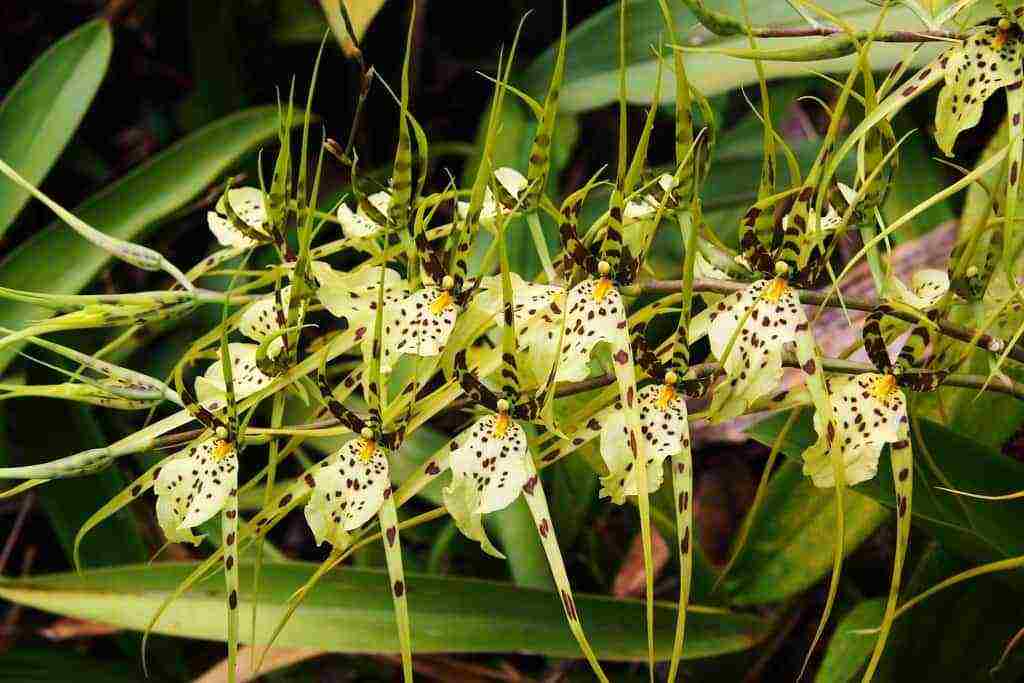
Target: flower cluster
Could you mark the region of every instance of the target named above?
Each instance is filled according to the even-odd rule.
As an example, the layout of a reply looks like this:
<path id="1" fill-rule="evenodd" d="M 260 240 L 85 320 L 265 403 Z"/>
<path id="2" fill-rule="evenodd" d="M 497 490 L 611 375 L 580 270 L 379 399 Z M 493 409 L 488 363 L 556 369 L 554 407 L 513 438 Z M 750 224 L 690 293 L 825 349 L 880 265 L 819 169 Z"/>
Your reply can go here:
<path id="1" fill-rule="evenodd" d="M 200 544 L 208 521 L 220 513 L 232 648 L 237 647 L 238 546 L 259 541 L 290 510 L 301 505 L 313 539 L 330 545 L 335 564 L 376 527 L 384 544 L 407 677 L 411 647 L 398 518 L 399 506 L 436 478 L 444 476 L 443 503 L 458 529 L 490 555 L 503 556 L 486 532 L 484 518 L 523 497 L 531 512 L 573 634 L 600 680 L 607 680 L 584 634 L 538 470 L 596 438 L 603 463 L 600 494 L 617 504 L 636 499 L 650 578 L 650 497 L 670 474 L 676 506 L 681 593 L 672 674 L 678 665 L 692 565 L 693 473 L 690 409 L 711 423 L 782 407 L 810 408 L 818 439 L 802 453 L 803 470 L 814 486 L 841 491 L 875 477 L 887 446 L 892 457 L 902 557 L 907 541 L 913 463 L 908 412 L 914 394 L 934 391 L 951 379 L 965 348 L 1003 351 L 1002 340 L 955 327 L 950 311 L 987 289 L 992 273 L 952 260 L 948 270 L 919 270 L 906 284 L 886 265 L 861 333 L 869 364 L 825 358 L 815 336 L 813 303 L 829 302 L 840 240 L 857 231 L 870 242 L 895 163 L 885 116 L 930 84 L 944 81 L 936 118 L 937 139 L 948 153 L 960 132 L 978 122 L 985 99 L 1005 88 L 1017 127 L 1021 101 L 1022 31 L 1009 11 L 995 26 L 980 26 L 900 90 L 859 95 L 868 110 L 864 123 L 839 146 L 836 137 L 857 76 L 872 78 L 866 57 L 830 111 L 830 125 L 809 173 L 780 188 L 776 180 L 776 135 L 766 106 L 764 168 L 757 196 L 740 221 L 738 250 L 725 247 L 702 219 L 702 193 L 715 140 L 715 119 L 705 98 L 688 84 L 681 54 L 676 54 L 676 149 L 670 172 L 654 172 L 647 158 L 656 104 L 635 146 L 623 137 L 615 178 L 596 177 L 558 202 L 547 191 L 551 139 L 565 59 L 565 34 L 547 96 L 541 105 L 529 168 L 497 167 L 489 161 L 505 96 L 513 90 L 500 68 L 478 172 L 470 187 L 429 190 L 426 140 L 408 108 L 406 61 L 400 105 L 401 126 L 391 179 L 369 191 L 352 149 L 333 151 L 352 177 L 352 195 L 328 212 L 319 211 L 316 192 L 292 181 L 292 162 L 283 150 L 270 187 L 227 187 L 207 216 L 209 231 L 223 249 L 186 274 L 188 289 L 107 297 L 54 297 L 5 290 L 4 295 L 50 306 L 62 314 L 7 336 L 0 345 L 29 341 L 81 363 L 84 369 L 53 395 L 124 409 L 152 408 L 168 399 L 182 410 L 101 451 L 46 470 L 51 477 L 92 471 L 119 456 L 162 445 L 172 431 L 192 422 L 201 426 L 182 448 L 134 483 L 124 503 L 153 488 L 156 516 L 168 542 Z M 176 366 L 174 386 L 40 338 L 52 330 L 144 324 L 187 314 L 202 303 L 218 303 L 226 312 L 219 327 L 196 341 Z M 247 447 L 286 435 L 302 440 L 325 428 L 352 438 L 302 473 L 251 520 L 239 520 L 238 490 L 256 483 L 268 470 L 245 482 Z M 466 427 L 402 481 L 393 466 L 416 429 L 453 406 L 473 414 Z M 198 290 L 193 283 L 216 266 L 260 249 L 279 256 L 265 271 L 247 271 L 223 292 Z M 678 282 L 652 281 L 647 257 L 656 236 L 676 225 L 684 235 Z M 533 281 L 509 268 L 508 245 L 512 231 L 528 225 L 545 272 Z M 989 243 L 1013 251 L 1021 242 L 1013 230 L 1021 134 L 1015 127 L 1002 205 L 1006 237 Z M 295 398 L 311 407 L 311 424 L 283 425 L 285 402 Z M 847 185 L 836 178 L 837 163 L 858 144 L 858 171 Z M 671 332 L 654 346 L 649 322 L 658 315 L 674 316 Z M 551 260 L 544 237 L 545 221 L 561 238 L 561 251 Z M 184 374 L 198 357 L 214 359 L 190 386 Z M 561 397 L 586 392 L 591 402 L 571 414 Z M 582 206 L 599 203 L 601 216 L 581 229 Z M 343 251 L 360 261 L 342 271 L 333 256 Z M 420 176 L 414 178 L 411 128 L 416 135 Z M 788 366 L 798 387 L 783 401 Z M 639 295 L 668 292 L 670 296 L 648 305 Z M 706 336 L 708 351 L 698 364 L 698 342 Z M 263 425 L 260 405 L 270 406 L 270 422 Z M 105 244 L 118 255 L 129 247 Z"/>

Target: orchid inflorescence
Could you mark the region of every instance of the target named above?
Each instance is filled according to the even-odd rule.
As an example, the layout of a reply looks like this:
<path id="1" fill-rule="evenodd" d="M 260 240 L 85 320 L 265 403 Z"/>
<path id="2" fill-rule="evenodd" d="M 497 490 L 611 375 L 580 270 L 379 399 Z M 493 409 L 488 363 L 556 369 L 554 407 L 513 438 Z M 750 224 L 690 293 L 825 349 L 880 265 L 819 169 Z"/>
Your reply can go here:
<path id="1" fill-rule="evenodd" d="M 178 590 L 179 595 L 222 562 L 227 584 L 229 661 L 233 672 L 239 637 L 238 556 L 301 504 L 315 542 L 331 545 L 331 557 L 294 599 L 293 611 L 318 578 L 347 557 L 377 526 L 384 545 L 406 681 L 412 678 L 408 585 L 402 568 L 399 507 L 447 470 L 443 506 L 461 532 L 501 558 L 481 519 L 524 497 L 535 522 L 571 630 L 598 679 L 608 680 L 586 637 L 538 471 L 597 438 L 602 461 L 601 495 L 618 504 L 635 499 L 639 512 L 647 580 L 648 633 L 654 620 L 649 496 L 672 475 L 680 581 L 679 610 L 669 678 L 674 681 L 683 649 L 693 549 L 693 465 L 688 400 L 711 423 L 778 408 L 812 408 L 818 439 L 803 455 L 804 472 L 817 487 L 833 489 L 838 499 L 836 557 L 820 636 L 835 596 L 842 561 L 842 490 L 875 477 L 885 445 L 891 451 L 898 523 L 896 560 L 886 612 L 867 676 L 873 673 L 892 622 L 909 535 L 913 458 L 908 416 L 915 394 L 979 382 L 956 372 L 970 349 L 991 353 L 994 378 L 1005 359 L 1024 360 L 1016 329 L 1000 327 L 1010 340 L 956 326 L 950 311 L 982 301 L 1001 263 L 1013 290 L 978 321 L 1012 311 L 1021 238 L 1015 222 L 1022 151 L 1024 4 L 1005 1 L 998 18 L 972 28 L 903 85 L 902 63 L 876 88 L 868 57 L 872 41 L 908 39 L 876 30 L 848 35 L 857 63 L 829 112 L 829 128 L 807 176 L 790 162 L 788 187 L 780 187 L 776 150 L 785 144 L 774 130 L 762 73 L 764 159 L 757 199 L 740 221 L 739 251 L 731 252 L 703 222 L 701 196 L 715 142 L 715 120 L 707 100 L 687 82 L 683 45 L 659 69 L 655 98 L 637 144 L 629 145 L 622 77 L 618 164 L 612 181 L 596 176 L 557 204 L 547 193 L 551 140 L 565 63 L 566 19 L 547 96 L 541 104 L 508 84 L 515 49 L 500 63 L 479 166 L 471 187 L 428 192 L 428 140 L 409 109 L 408 43 L 399 96 L 399 139 L 389 185 L 369 191 L 355 149 L 326 140 L 322 147 L 351 173 L 354 205 L 341 201 L 330 213 L 316 209 L 323 151 L 309 175 L 305 147 L 296 164 L 286 145 L 295 108 L 282 108 L 280 151 L 269 187 L 227 185 L 206 219 L 221 250 L 184 274 L 154 251 L 107 237 L 61 208 L 3 164 L 0 170 L 41 198 L 85 238 L 132 265 L 169 272 L 179 285 L 171 291 L 60 297 L 2 288 L 0 296 L 47 306 L 57 314 L 0 339 L 0 346 L 35 344 L 81 365 L 64 384 L 41 387 L 3 385 L 4 397 L 46 395 L 122 410 L 153 409 L 168 400 L 182 409 L 108 446 L 40 465 L 0 469 L 2 477 L 44 480 L 93 473 L 126 455 L 184 442 L 90 520 L 80 535 L 153 488 L 156 516 L 168 542 L 200 544 L 205 523 L 221 513 L 220 547 Z M 868 365 L 822 356 L 807 304 L 845 306 L 833 269 L 838 243 L 853 229 L 863 237 L 865 255 L 920 210 L 880 230 L 877 210 L 888 193 L 899 146 L 888 119 L 911 99 L 941 81 L 935 137 L 948 154 L 960 132 L 978 123 L 984 101 L 1003 88 L 1011 108 L 1005 171 L 990 201 L 1001 228 L 977 231 L 956 247 L 947 270 L 921 270 L 906 285 L 887 269 L 862 327 Z M 222 324 L 194 342 L 167 383 L 42 338 L 52 332 L 93 327 L 141 327 L 183 316 L 208 303 L 223 306 Z M 414 430 L 452 406 L 482 413 L 403 482 L 391 468 Z M 539 119 L 528 168 L 495 167 L 492 158 L 505 96 L 525 100 Z M 674 70 L 676 131 L 674 168 L 656 174 L 646 161 L 664 68 Z M 275 489 L 275 469 L 304 439 L 351 432 L 350 442 Z M 652 282 L 645 260 L 655 234 L 676 225 L 686 253 L 677 283 Z M 729 53 L 761 62 L 772 57 L 756 45 L 775 33 L 709 10 L 696 0 L 687 3 L 711 32 L 747 34 L 752 48 Z M 507 235 L 520 219 L 529 225 L 545 271 L 532 283 L 509 267 Z M 279 260 L 265 271 L 242 271 L 223 292 L 200 289 L 195 282 L 221 265 L 269 247 Z M 267 479 L 267 505 L 247 522 L 239 516 L 238 494 Z M 247 447 L 271 442 L 267 467 L 245 484 L 239 478 Z M 284 425 L 284 405 L 292 397 L 314 406 L 317 423 Z M 581 235 L 581 206 L 608 189 L 608 210 Z M 678 316 L 672 332 L 658 347 L 649 340 L 649 321 L 663 313 Z M 840 125 L 851 99 L 864 104 L 865 119 L 840 143 Z M 562 396 L 596 391 L 578 414 L 564 415 Z M 338 271 L 328 259 L 346 249 L 366 256 L 359 265 Z M 549 257 L 541 217 L 556 224 L 563 250 Z M 189 366 L 203 356 L 214 360 L 189 389 L 184 378 Z M 838 181 L 838 163 L 855 151 L 856 177 Z M 708 337 L 710 361 L 693 364 L 693 344 Z M 785 366 L 797 368 L 801 386 L 782 391 Z M 985 383 L 985 388 L 1024 395 L 1009 379 Z M 641 293 L 669 294 L 646 307 L 635 304 Z M 667 3 L 659 0 L 671 41 L 677 43 Z M 346 406 L 360 387 L 366 413 Z M 264 404 L 272 406 L 267 427 L 255 427 Z M 316 243 L 335 223 L 343 235 Z M 906 337 L 895 363 L 888 349 Z M 197 421 L 200 432 L 172 432 Z M 964 185 L 993 166 L 968 173 Z"/>

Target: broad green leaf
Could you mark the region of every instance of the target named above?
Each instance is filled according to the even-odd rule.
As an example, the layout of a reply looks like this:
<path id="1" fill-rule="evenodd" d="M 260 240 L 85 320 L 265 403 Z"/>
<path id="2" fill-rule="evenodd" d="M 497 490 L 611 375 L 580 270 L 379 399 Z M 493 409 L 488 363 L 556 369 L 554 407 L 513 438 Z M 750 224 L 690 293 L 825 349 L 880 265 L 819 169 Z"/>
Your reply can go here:
<path id="1" fill-rule="evenodd" d="M 52 681 L 86 680 L 92 683 L 122 683 L 141 682 L 146 680 L 139 668 L 129 661 L 113 661 L 107 658 L 92 657 L 76 652 L 72 647 L 32 646 L 20 645 L 0 655 L 0 679 L 7 681 L 17 681 L 21 683 L 48 683 Z"/>
<path id="2" fill-rule="evenodd" d="M 831 638 L 823 661 L 815 676 L 815 683 L 845 683 L 856 679 L 868 660 L 876 639 L 872 634 L 856 633 L 860 630 L 876 628 L 881 621 L 885 608 L 885 599 L 874 599 L 859 603 L 839 621 Z"/>
<path id="3" fill-rule="evenodd" d="M 0 451 L 3 459 L 13 463 L 30 464 L 52 459 L 55 453 L 67 453 L 105 445 L 106 439 L 89 407 L 44 399 L 7 402 L 4 408 L 6 415 L 5 428 L 0 435 Z M 110 468 L 87 478 L 54 481 L 39 489 L 37 493 L 57 541 L 70 560 L 77 530 L 91 514 L 128 485 L 118 468 Z M 91 537 L 83 552 L 85 564 L 99 566 L 148 560 L 148 551 L 135 520 L 130 514 L 124 512 L 117 515 Z M 61 425 L 61 429 L 53 430 L 55 424 Z"/>
<path id="4" fill-rule="evenodd" d="M 566 74 L 561 96 L 561 111 L 568 113 L 598 108 L 617 98 L 618 77 L 617 42 L 608 38 L 617 32 L 618 4 L 613 3 L 580 23 L 569 33 Z M 658 68 L 652 46 L 661 45 L 662 54 L 668 54 L 663 20 L 656 2 L 632 0 L 630 4 L 627 85 L 627 97 L 633 103 L 651 102 Z M 687 78 L 692 86 L 709 97 L 758 81 L 754 62 L 715 55 L 687 53 L 685 57 Z M 705 48 L 745 48 L 749 46 L 746 36 L 720 37 L 711 34 L 697 24 L 696 17 L 680 2 L 672 2 L 671 6 L 676 27 L 695 27 L 676 36 L 681 44 L 698 44 Z M 824 61 L 806 62 L 765 61 L 763 65 L 768 79 L 807 75 L 808 71 L 848 72 L 855 56 Z M 750 2 L 751 23 L 759 25 L 798 26 L 807 24 L 786 2 Z M 826 4 L 829 10 L 861 29 L 872 28 L 879 11 L 877 5 L 859 0 L 834 0 Z M 554 63 L 555 49 L 554 45 L 538 58 L 523 75 L 520 84 L 532 96 L 543 94 Z M 905 54 L 906 45 L 878 44 L 871 51 L 872 66 L 879 70 L 888 69 Z M 909 9 L 894 4 L 888 11 L 884 28 L 918 30 L 920 24 Z M 743 17 L 740 0 L 705 0 L 709 9 L 728 12 L 735 17 Z M 762 40 L 762 47 L 781 49 L 806 46 L 812 38 Z M 927 45 L 914 56 L 914 63 L 921 65 L 936 55 L 938 47 Z M 674 93 L 671 70 L 663 74 L 662 93 Z"/>
<path id="5" fill-rule="evenodd" d="M 242 111 L 219 120 L 182 139 L 75 208 L 73 212 L 88 223 L 117 238 L 137 241 L 149 234 L 159 222 L 194 198 L 253 147 L 276 134 L 278 123 L 276 107 L 260 107 Z M 0 263 L 0 283 L 30 291 L 70 294 L 83 289 L 109 262 L 109 256 L 91 245 L 64 225 L 52 224 L 21 244 Z M 5 303 L 0 312 L 0 326 L 16 329 L 46 314 L 41 309 L 26 303 Z M 0 372 L 7 366 L 20 347 L 13 344 L 0 351 Z"/>
<path id="6" fill-rule="evenodd" d="M 421 654 L 444 652 L 510 652 L 578 658 L 578 646 L 562 619 L 560 599 L 555 594 L 492 581 L 411 574 L 407 577 L 414 652 Z M 0 595 L 8 600 L 59 614 L 96 620 L 134 630 L 144 629 L 157 606 L 196 565 L 164 563 L 151 566 L 134 565 L 115 569 L 38 576 L 0 582 Z M 315 587 L 281 633 L 276 645 L 287 647 L 311 647 L 336 652 L 365 653 L 394 653 L 398 651 L 391 596 L 386 572 L 345 568 L 330 573 Z M 639 661 L 646 657 L 645 633 L 637 625 L 643 622 L 643 605 L 638 601 L 579 595 L 575 603 L 601 659 Z M 700 658 L 748 649 L 769 634 L 769 623 L 758 617 L 696 607 L 691 612 L 685 658 Z M 223 641 L 225 612 L 222 581 L 206 581 L 171 605 L 155 628 L 160 634 Z M 267 634 L 282 616 L 288 596 L 316 570 L 314 563 L 265 564 L 262 570 L 258 631 Z M 657 654 L 666 659 L 672 645 L 674 616 L 671 606 L 657 605 Z M 250 616 L 252 598 L 243 592 L 240 608 L 243 620 Z M 251 585 L 251 566 L 241 565 L 241 585 Z"/>
<path id="7" fill-rule="evenodd" d="M 936 475 L 927 457 L 929 455 L 948 483 L 955 489 L 974 492 L 998 494 L 1024 489 L 1024 465 L 1000 454 L 997 450 L 958 434 L 938 424 L 922 419 L 920 423 L 925 443 L 920 445 L 915 437 L 913 447 L 916 458 L 914 473 L 913 523 L 930 533 L 950 551 L 976 562 L 992 561 L 1024 554 L 1024 540 L 1016 529 L 1024 509 L 1024 501 L 994 502 L 966 499 L 936 489 L 945 485 Z M 891 468 L 887 454 L 883 454 L 877 475 L 871 480 L 851 488 L 851 493 L 864 495 L 876 500 L 892 512 L 895 506 Z M 816 439 L 809 414 L 802 417 L 789 432 L 782 453 L 796 459 Z M 771 444 L 783 423 L 779 417 L 772 417 L 748 429 L 748 434 L 762 443 Z"/>
<path id="8" fill-rule="evenodd" d="M 802 473 L 800 463 L 789 461 L 784 463 L 773 476 L 768 486 L 763 503 L 754 520 L 747 542 L 723 583 L 732 603 L 744 605 L 783 601 L 815 584 L 831 571 L 835 528 L 835 497 L 830 489 L 815 488 Z M 845 526 L 844 553 L 850 554 L 889 517 L 890 511 L 866 496 L 857 494 L 855 489 L 844 500 Z"/>
<path id="9" fill-rule="evenodd" d="M 1018 648 L 1001 669 L 994 670 L 1004 647 L 1020 626 L 1019 609 L 1021 595 L 997 575 L 978 578 L 937 594 L 896 621 L 880 666 L 877 681 L 921 680 L 988 683 L 1017 681 L 1024 670 L 1024 653 Z M 964 563 L 935 544 L 924 551 L 905 590 L 907 597 L 918 594 L 965 568 Z M 956 644 L 971 643 L 968 648 Z"/>
<path id="10" fill-rule="evenodd" d="M 95 20 L 83 25 L 54 44 L 34 62 L 7 94 L 0 106 L 0 158 L 14 168 L 31 183 L 39 185 L 57 160 L 85 115 L 107 70 L 112 49 L 112 37 L 109 25 L 105 20 Z M 8 228 L 31 195 L 26 191 L 4 180 L 0 185 L 0 236 Z"/>

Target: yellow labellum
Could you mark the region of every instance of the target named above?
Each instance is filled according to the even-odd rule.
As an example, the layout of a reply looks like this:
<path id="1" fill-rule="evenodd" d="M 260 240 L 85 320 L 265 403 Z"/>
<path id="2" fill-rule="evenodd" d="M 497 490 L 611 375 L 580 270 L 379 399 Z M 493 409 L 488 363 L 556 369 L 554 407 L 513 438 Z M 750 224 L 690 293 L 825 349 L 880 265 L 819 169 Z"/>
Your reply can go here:
<path id="1" fill-rule="evenodd" d="M 656 403 L 657 407 L 661 410 L 666 410 L 671 402 L 676 396 L 676 392 L 674 387 L 668 384 L 662 386 Z"/>
<path id="2" fill-rule="evenodd" d="M 214 459 L 218 461 L 229 455 L 232 450 L 231 444 L 225 440 L 219 440 L 216 445 L 213 454 Z"/>
<path id="3" fill-rule="evenodd" d="M 788 289 L 788 285 L 783 278 L 775 278 L 771 283 L 769 287 L 765 289 L 762 296 L 767 300 L 773 302 L 778 302 Z"/>
<path id="4" fill-rule="evenodd" d="M 895 376 L 887 374 L 876 379 L 871 389 L 872 396 L 880 401 L 884 401 L 897 390 L 897 382 Z"/>
<path id="5" fill-rule="evenodd" d="M 436 316 L 441 314 L 443 310 L 453 302 L 453 299 L 451 295 L 448 291 L 443 291 L 434 301 L 434 302 L 430 304 L 429 309 L 432 314 Z"/>
<path id="6" fill-rule="evenodd" d="M 601 278 L 597 283 L 594 290 L 594 297 L 597 302 L 601 302 L 613 288 L 613 283 L 607 278 Z"/>
<path id="7" fill-rule="evenodd" d="M 504 438 L 505 435 L 510 425 L 510 416 L 506 413 L 503 412 L 498 415 L 495 425 L 494 432 L 494 436 L 499 439 Z"/>
<path id="8" fill-rule="evenodd" d="M 359 454 L 359 456 L 363 462 L 368 462 L 374 455 L 376 448 L 376 444 L 375 440 L 370 439 L 368 440 L 364 440 L 362 448 Z"/>

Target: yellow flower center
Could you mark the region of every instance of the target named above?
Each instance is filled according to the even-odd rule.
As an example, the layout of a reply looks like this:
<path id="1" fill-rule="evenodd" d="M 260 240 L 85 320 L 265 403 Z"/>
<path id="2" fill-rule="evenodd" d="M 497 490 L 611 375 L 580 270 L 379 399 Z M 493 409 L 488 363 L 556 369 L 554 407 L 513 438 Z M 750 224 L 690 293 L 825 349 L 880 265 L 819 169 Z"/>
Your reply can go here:
<path id="1" fill-rule="evenodd" d="M 362 445 L 359 454 L 360 459 L 364 462 L 368 462 L 374 455 L 377 445 L 375 440 L 371 439 L 362 439 Z"/>
<path id="2" fill-rule="evenodd" d="M 503 439 L 510 426 L 511 422 L 509 415 L 505 411 L 498 414 L 493 433 L 494 437 L 499 439 Z"/>
<path id="3" fill-rule="evenodd" d="M 762 297 L 771 302 L 778 302 L 788 289 L 788 285 L 783 278 L 775 278 L 763 292 Z"/>
<path id="4" fill-rule="evenodd" d="M 594 298 L 597 302 L 601 302 L 613 288 L 613 284 L 610 279 L 603 277 L 597 281 L 593 294 Z"/>
<path id="5" fill-rule="evenodd" d="M 222 439 L 217 441 L 213 453 L 213 457 L 216 462 L 226 457 L 232 452 L 233 448 L 231 444 L 227 441 Z"/>
<path id="6" fill-rule="evenodd" d="M 676 395 L 675 387 L 668 384 L 666 384 L 661 387 L 656 404 L 659 409 L 663 411 L 667 409 L 671 401 L 675 399 Z"/>
<path id="7" fill-rule="evenodd" d="M 875 379 L 870 391 L 872 396 L 877 400 L 884 401 L 890 397 L 897 389 L 897 381 L 895 375 L 887 374 Z"/>
<path id="8" fill-rule="evenodd" d="M 430 304 L 429 309 L 432 314 L 436 316 L 440 315 L 444 309 L 454 302 L 453 298 L 449 292 L 445 290 Z"/>

